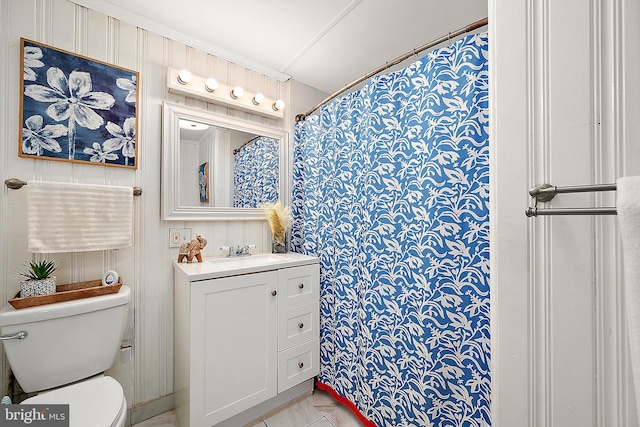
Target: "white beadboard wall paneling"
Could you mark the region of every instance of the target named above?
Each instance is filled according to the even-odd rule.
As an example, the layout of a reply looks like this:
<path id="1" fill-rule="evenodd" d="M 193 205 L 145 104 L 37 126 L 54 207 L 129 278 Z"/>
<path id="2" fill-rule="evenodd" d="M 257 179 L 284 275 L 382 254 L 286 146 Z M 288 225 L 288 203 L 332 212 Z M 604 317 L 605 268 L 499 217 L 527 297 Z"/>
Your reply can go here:
<path id="1" fill-rule="evenodd" d="M 141 73 L 140 97 L 143 107 L 143 164 L 146 183 L 144 214 L 140 219 L 144 221 L 141 248 L 141 267 L 138 273 L 141 283 L 140 295 L 144 299 L 137 305 L 136 324 L 140 318 L 144 318 L 144 328 L 136 329 L 136 339 L 144 353 L 136 359 L 136 397 L 138 402 L 146 402 L 173 392 L 173 285 L 171 261 L 172 257 L 168 247 L 168 226 L 162 219 L 159 211 L 161 195 L 160 181 L 161 171 L 161 106 L 165 89 L 165 70 L 161 62 L 163 47 L 166 42 L 161 36 L 137 28 L 139 66 Z"/>
<path id="2" fill-rule="evenodd" d="M 15 229 L 26 230 L 26 220 L 23 208 L 26 204 L 26 191 L 12 190 L 3 185 L 1 214 L 2 220 L 0 233 L 3 243 L 3 248 L 0 266 L 2 270 L 3 284 L 1 294 L 4 302 L 19 290 L 19 277 L 12 273 L 26 261 L 25 257 L 27 246 L 26 238 L 16 240 L 10 230 Z M 19 118 L 17 105 L 19 101 L 19 90 L 18 86 L 20 69 L 19 61 L 2 61 L 0 77 L 0 81 L 4 89 L 1 94 L 2 104 L 0 108 L 0 127 L 2 131 L 4 143 L 0 152 L 2 167 L 3 180 L 14 176 L 23 179 L 27 178 L 27 174 L 32 173 L 32 168 L 26 167 L 20 170 L 23 175 L 15 175 L 17 172 L 14 166 L 17 156 L 18 130 Z M 6 2 L 0 2 L 1 11 L 0 24 L 2 51 L 2 58 L 19 58 L 20 54 L 19 44 L 17 40 L 10 41 L 16 30 L 16 17 L 19 26 L 21 22 L 28 23 L 23 30 L 27 37 L 35 38 L 41 15 L 37 14 L 34 0 L 18 4 Z M 6 390 L 9 378 L 9 366 L 3 351 L 2 363 L 3 369 L 3 390 Z"/>
<path id="3" fill-rule="evenodd" d="M 211 59 L 209 55 L 203 52 L 190 47 L 186 48 L 187 58 L 187 63 L 181 67 L 186 68 L 194 74 L 198 74 L 198 70 L 205 70 L 208 68 L 208 64 Z M 204 101 L 193 99 L 186 99 L 186 104 L 192 107 L 202 109 L 206 111 L 208 103 Z M 180 49 L 181 52 L 184 49 Z"/>
<path id="4" fill-rule="evenodd" d="M 68 50 L 82 55 L 89 56 L 88 52 L 89 40 L 89 35 L 88 31 L 89 27 L 89 17 L 90 11 L 83 7 L 75 5 L 75 26 L 74 24 L 75 33 L 73 39 L 73 48 Z M 104 31 L 104 28 L 95 28 L 96 34 L 100 34 L 101 29 Z M 102 57 L 104 55 L 104 51 L 100 52 L 96 52 Z M 92 28 L 93 33 L 94 28 Z"/>
<path id="5" fill-rule="evenodd" d="M 51 45 L 57 48 L 64 49 L 73 52 L 78 47 L 82 47 L 82 42 L 77 40 L 77 26 L 78 14 L 81 13 L 82 8 L 66 1 L 61 2 L 53 0 L 36 0 L 35 4 L 36 10 L 43 14 L 48 12 L 46 16 L 43 16 L 40 25 L 43 25 L 45 29 L 41 30 L 42 34 L 50 34 L 49 40 L 43 42 Z"/>
<path id="6" fill-rule="evenodd" d="M 595 313 L 593 254 L 603 249 L 595 247 L 593 240 L 595 216 L 563 217 L 549 217 L 550 233 L 545 250 L 549 257 L 550 280 L 547 284 L 550 294 L 548 302 L 550 345 L 550 383 L 546 384 L 548 396 L 553 396 L 549 426 L 594 425 L 596 412 L 600 410 L 596 397 L 596 354 Z M 593 103 L 600 100 L 594 96 L 594 71 L 597 67 L 593 58 L 591 2 L 581 1 L 556 2 L 547 0 L 548 56 L 548 85 L 543 96 L 548 99 L 548 113 L 550 182 L 576 184 L 594 183 L 592 139 Z M 555 206 L 588 206 L 594 203 L 593 193 L 562 196 L 551 204 Z"/>
<path id="7" fill-rule="evenodd" d="M 185 227 L 191 228 L 192 237 L 199 234 L 208 239 L 207 245 L 202 251 L 203 257 L 207 257 L 226 256 L 227 252 L 220 249 L 222 247 L 252 245 L 256 245 L 256 248 L 251 250 L 252 253 L 271 252 L 271 235 L 266 221 L 212 221 L 210 222 L 187 222 L 183 223 Z M 171 259 L 177 258 L 178 253 L 178 249 L 173 249 Z"/>
<path id="8" fill-rule="evenodd" d="M 629 400 L 629 394 L 625 389 L 628 385 L 630 374 L 624 361 L 627 354 L 625 312 L 623 296 L 623 274 L 621 261 L 622 253 L 618 251 L 618 232 L 615 218 L 596 218 L 595 246 L 602 249 L 596 256 L 596 290 L 597 342 L 602 343 L 598 350 L 598 363 L 596 375 L 598 382 L 598 399 L 601 403 L 597 421 L 598 425 L 609 426 L 637 425 L 635 418 L 631 420 L 626 416 Z M 597 93 L 601 101 L 599 110 L 595 113 L 594 126 L 596 161 L 594 165 L 597 182 L 613 182 L 622 172 L 616 155 L 622 143 L 623 110 L 622 105 L 622 59 L 621 44 L 623 37 L 623 28 L 620 21 L 621 1 L 617 1 L 594 2 L 594 25 L 599 27 L 600 38 L 594 38 L 597 55 L 595 63 L 599 67 L 600 81 Z M 596 195 L 596 204 L 603 206 L 615 206 L 615 193 Z"/>
<path id="9" fill-rule="evenodd" d="M 144 247 L 144 241 L 140 237 L 143 231 L 144 221 L 140 219 L 144 217 L 144 200 L 148 195 L 143 187 L 143 195 L 134 197 L 133 214 L 133 248 L 107 252 L 108 259 L 103 264 L 103 269 L 115 268 L 123 279 L 132 289 L 132 301 L 129 305 L 129 311 L 128 320 L 123 341 L 124 345 L 132 345 L 135 338 L 135 308 L 137 304 L 136 293 L 137 284 L 141 282 L 135 267 L 136 261 L 140 259 L 140 252 Z M 117 64 L 122 67 L 142 72 L 137 61 L 137 50 L 130 41 L 136 40 L 136 29 L 131 26 L 120 26 L 118 21 L 90 11 L 93 20 L 101 20 L 106 18 L 105 54 L 106 62 Z M 138 169 L 134 172 L 126 173 L 128 185 L 139 187 L 141 171 L 143 170 L 145 157 L 142 153 L 141 146 L 144 139 L 141 135 L 140 118 L 144 118 L 142 96 L 138 97 L 138 125 L 137 129 L 138 147 Z M 118 176 L 124 172 L 118 168 L 104 168 L 105 183 L 116 186 L 119 182 Z M 129 379 L 126 383 L 128 392 L 127 399 L 135 402 L 134 383 L 133 379 Z M 121 368 L 122 371 L 135 373 L 133 358 L 126 358 L 123 362 L 132 365 Z M 140 87 L 138 83 L 138 93 L 140 93 Z M 123 361 L 118 357 L 118 362 Z"/>
<path id="10" fill-rule="evenodd" d="M 609 32 L 605 23 L 608 19 L 607 12 L 598 1 L 592 2 L 593 12 L 592 24 L 593 28 L 592 40 L 594 63 L 594 98 L 592 126 L 593 144 L 593 165 L 595 182 L 613 182 L 603 180 L 605 171 L 602 163 L 610 159 L 603 145 L 603 140 L 616 141 L 615 135 L 607 134 L 607 128 L 605 115 L 610 110 L 601 108 L 602 104 L 607 102 L 612 93 L 602 86 L 601 82 L 610 78 L 610 68 L 603 62 L 603 58 L 612 59 L 615 47 L 612 41 L 613 31 Z M 597 423 L 602 425 L 607 416 L 616 415 L 607 411 L 608 402 L 615 402 L 619 397 L 615 383 L 609 393 L 604 393 L 608 379 L 604 371 L 615 364 L 607 364 L 603 363 L 607 358 L 606 344 L 617 350 L 615 341 L 607 340 L 605 314 L 616 312 L 605 309 L 605 305 L 610 301 L 615 302 L 616 293 L 615 288 L 605 289 L 606 279 L 605 249 L 616 249 L 608 244 L 604 231 L 608 225 L 604 221 L 615 222 L 615 219 L 594 217 L 594 243 L 596 247 L 601 246 L 603 250 L 595 252 L 594 257 L 595 312 L 596 322 L 595 327 L 596 341 L 604 344 L 597 347 L 596 361 L 597 401 L 602 403 L 602 410 L 596 413 Z M 594 194 L 593 201 L 603 207 L 603 199 L 609 195 Z M 615 425 L 615 418 L 608 423 Z M 610 294 L 614 298 L 607 298 Z M 611 378 L 615 378 L 615 372 Z"/>
<path id="11" fill-rule="evenodd" d="M 3 184 L 0 194 L 0 252 L 8 255 L 10 247 L 10 241 L 7 234 L 9 222 L 9 189 Z M 11 137 L 10 127 L 8 125 L 7 120 L 11 91 L 5 90 L 0 91 L 0 138 L 8 143 L 4 145 L 10 145 Z M 9 76 L 16 72 L 17 68 L 15 63 L 7 60 L 0 62 L 0 87 L 5 88 L 9 86 Z M 8 32 L 9 2 L 0 2 L 0 40 L 9 40 Z M 9 283 L 9 270 L 8 263 L 11 257 L 6 255 L 0 257 L 0 280 L 4 283 Z M 8 364 L 4 352 L 0 358 L 0 385 L 8 384 L 9 374 Z M 6 42 L 0 42 L 0 57 L 7 59 L 12 52 Z M 10 298 L 9 291 L 6 286 L 0 286 L 0 297 L 3 302 Z M 0 167 L 2 171 L 8 171 L 8 157 L 0 154 Z M 7 177 L 3 175 L 3 182 Z"/>
<path id="12" fill-rule="evenodd" d="M 617 9 L 619 17 L 617 23 L 620 23 L 620 48 L 619 71 L 615 76 L 620 96 L 620 124 L 621 144 L 616 147 L 616 164 L 621 176 L 635 176 L 640 175 L 640 113 L 640 79 L 638 79 L 638 70 L 640 70 L 640 25 L 640 2 L 633 0 L 619 0 Z M 619 360 L 625 365 L 619 376 L 622 380 L 620 387 L 623 396 L 627 397 L 625 405 L 620 407 L 621 417 L 620 425 L 632 425 L 636 426 L 640 424 L 637 418 L 636 396 L 640 390 L 635 390 L 632 382 L 629 355 L 627 350 Z M 622 261 L 620 256 L 618 260 L 618 289 L 622 289 Z M 626 349 L 628 347 L 627 332 L 625 328 L 620 335 Z M 624 308 L 624 290 L 618 306 Z M 624 315 L 619 323 L 625 325 Z"/>
<path id="13" fill-rule="evenodd" d="M 619 84 L 622 85 L 623 106 L 622 110 L 623 118 L 623 130 L 624 134 L 623 143 L 619 153 L 618 161 L 623 170 L 623 175 L 640 175 L 640 131 L 640 127 L 638 99 L 640 99 L 640 79 L 638 79 L 638 71 L 640 67 L 640 28 L 640 2 L 633 0 L 620 0 L 620 13 L 623 32 L 621 42 L 622 62 L 623 66 Z"/>
<path id="14" fill-rule="evenodd" d="M 636 42 L 639 38 L 640 6 L 637 1 L 530 0 L 517 4 L 504 0 L 490 0 L 492 196 L 492 356 L 493 426 L 638 426 L 629 362 L 624 300 L 622 257 L 615 216 L 545 216 L 526 220 L 518 203 L 529 187 L 544 182 L 559 185 L 578 185 L 614 182 L 619 175 L 640 175 L 639 106 L 640 84 L 635 76 L 640 65 L 640 49 Z M 615 202 L 615 193 L 560 195 L 544 207 L 612 206 Z"/>
<path id="15" fill-rule="evenodd" d="M 53 40 L 53 29 L 54 31 L 52 9 L 54 6 L 54 0 L 33 0 L 34 9 L 38 15 L 37 29 L 36 34 L 43 38 L 40 40 Z M 50 42 L 42 41 L 46 44 Z"/>
<path id="16" fill-rule="evenodd" d="M 533 425 L 541 425 L 550 426 L 550 417 L 553 397 L 549 394 L 548 389 L 552 373 L 551 368 L 552 336 L 551 332 L 549 298 L 550 300 L 550 254 L 543 243 L 550 241 L 549 218 L 541 218 L 542 221 L 530 222 L 530 238 L 529 242 L 531 254 L 530 267 L 531 278 L 530 287 L 530 323 L 532 366 L 532 376 L 531 383 L 533 400 L 531 409 L 533 416 Z M 531 19 L 531 37 L 528 41 L 531 54 L 529 89 L 532 103 L 531 128 L 534 136 L 529 142 L 528 150 L 532 155 L 529 161 L 530 174 L 539 179 L 544 177 L 543 181 L 548 181 L 550 164 L 549 143 L 548 98 L 544 96 L 547 91 L 549 69 L 548 48 L 549 44 L 547 22 L 544 18 L 547 13 L 548 5 L 545 1 L 532 2 Z"/>

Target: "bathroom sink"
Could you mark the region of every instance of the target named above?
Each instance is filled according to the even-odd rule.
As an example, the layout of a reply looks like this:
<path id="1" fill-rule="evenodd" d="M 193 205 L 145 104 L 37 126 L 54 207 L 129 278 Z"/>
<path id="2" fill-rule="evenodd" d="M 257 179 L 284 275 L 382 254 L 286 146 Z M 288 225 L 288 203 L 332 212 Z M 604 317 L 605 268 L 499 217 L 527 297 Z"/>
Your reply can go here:
<path id="1" fill-rule="evenodd" d="M 257 254 L 246 256 L 242 256 L 219 258 L 213 258 L 207 259 L 204 261 L 215 264 L 218 268 L 226 270 L 232 269 L 243 268 L 254 266 L 264 266 L 266 267 L 273 264 L 278 264 L 284 261 L 282 255 L 268 253 L 266 254 Z"/>
<path id="2" fill-rule="evenodd" d="M 248 256 L 226 257 L 218 257 L 204 258 L 202 262 L 182 263 L 174 262 L 174 264 L 180 271 L 188 276 L 190 281 L 199 280 L 203 280 L 272 270 L 280 268 L 311 264 L 319 262 L 318 258 L 301 254 L 289 252 L 284 254 L 274 254 L 270 253 L 254 254 Z"/>

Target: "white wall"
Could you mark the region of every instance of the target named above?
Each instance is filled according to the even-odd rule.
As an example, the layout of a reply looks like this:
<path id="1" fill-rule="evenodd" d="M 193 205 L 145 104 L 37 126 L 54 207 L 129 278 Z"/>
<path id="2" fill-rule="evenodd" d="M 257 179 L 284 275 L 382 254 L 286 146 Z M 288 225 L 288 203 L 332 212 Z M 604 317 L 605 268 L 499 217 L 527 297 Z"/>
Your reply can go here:
<path id="1" fill-rule="evenodd" d="M 62 263 L 58 276 L 60 284 L 100 278 L 107 269 L 116 269 L 134 292 L 126 341 L 132 345 L 133 359 L 120 358 L 113 372 L 123 385 L 130 405 L 144 403 L 173 393 L 173 286 L 171 262 L 177 258 L 177 249 L 168 249 L 169 227 L 187 228 L 208 238 L 209 245 L 203 251 L 204 256 L 221 255 L 220 246 L 255 244 L 258 251 L 270 251 L 270 235 L 265 221 L 237 222 L 164 222 L 160 214 L 161 140 L 161 104 L 165 100 L 235 116 L 287 130 L 296 111 L 287 108 L 284 120 L 267 119 L 167 93 L 165 82 L 166 67 L 188 68 L 195 74 L 214 74 L 219 81 L 231 85 L 241 85 L 251 92 L 263 92 L 267 97 L 283 99 L 288 104 L 307 109 L 315 103 L 317 97 L 304 90 L 291 99 L 289 82 L 279 82 L 239 66 L 155 34 L 63 0 L 1 0 L 0 5 L 0 106 L 0 169 L 3 181 L 8 178 L 29 179 L 143 187 L 143 195 L 134 199 L 134 247 L 120 250 L 56 256 Z M 20 95 L 19 81 L 19 42 L 20 36 L 140 72 L 139 92 L 138 169 L 133 170 L 21 158 L 17 157 Z M 26 244 L 26 190 L 9 190 L 3 185 L 0 194 L 0 301 L 5 301 L 17 292 L 19 278 L 11 272 L 30 257 Z M 7 390 L 7 364 L 4 360 L 2 389 Z"/>
<path id="2" fill-rule="evenodd" d="M 640 147 L 638 143 L 640 108 L 637 102 L 640 87 L 637 76 L 640 65 L 639 32 L 640 12 L 639 1 L 530 0 L 524 1 L 490 0 L 491 181 L 492 221 L 491 273 L 492 301 L 493 418 L 495 426 L 637 426 L 626 335 L 621 249 L 615 217 L 587 216 L 525 218 L 524 209 L 532 203 L 527 189 L 544 182 L 559 186 L 611 183 L 619 176 L 640 174 Z M 588 194 L 558 195 L 547 207 L 615 206 L 615 194 Z"/>

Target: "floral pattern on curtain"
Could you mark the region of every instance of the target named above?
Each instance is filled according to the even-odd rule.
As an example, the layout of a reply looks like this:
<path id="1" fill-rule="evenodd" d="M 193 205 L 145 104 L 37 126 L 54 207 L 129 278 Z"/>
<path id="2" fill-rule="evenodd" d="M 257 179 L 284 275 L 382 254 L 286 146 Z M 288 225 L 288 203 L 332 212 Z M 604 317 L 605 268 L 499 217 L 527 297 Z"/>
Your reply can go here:
<path id="1" fill-rule="evenodd" d="M 279 140 L 266 137 L 260 137 L 239 149 L 234 158 L 234 184 L 233 207 L 256 208 L 267 202 L 275 203 L 279 198 Z"/>
<path id="2" fill-rule="evenodd" d="M 334 100 L 298 124 L 295 131 L 292 250 L 318 256 L 321 262 L 321 364 L 318 384 L 348 401 L 371 426 L 490 426 L 489 229 L 489 181 L 487 35 L 475 34 L 432 52 L 403 70 L 372 78 L 362 89 Z"/>

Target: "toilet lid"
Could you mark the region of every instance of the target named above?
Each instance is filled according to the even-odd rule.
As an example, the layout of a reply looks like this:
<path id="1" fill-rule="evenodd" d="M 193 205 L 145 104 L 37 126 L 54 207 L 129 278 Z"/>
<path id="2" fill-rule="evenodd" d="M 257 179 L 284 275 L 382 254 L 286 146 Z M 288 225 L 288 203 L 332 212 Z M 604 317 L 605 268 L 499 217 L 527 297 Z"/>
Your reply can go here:
<path id="1" fill-rule="evenodd" d="M 112 425 L 118 418 L 126 405 L 123 405 L 124 397 L 121 385 L 115 380 L 108 376 L 101 376 L 50 391 L 41 393 L 24 401 L 23 403 L 34 404 L 69 404 L 69 417 L 70 427 L 107 427 Z"/>

